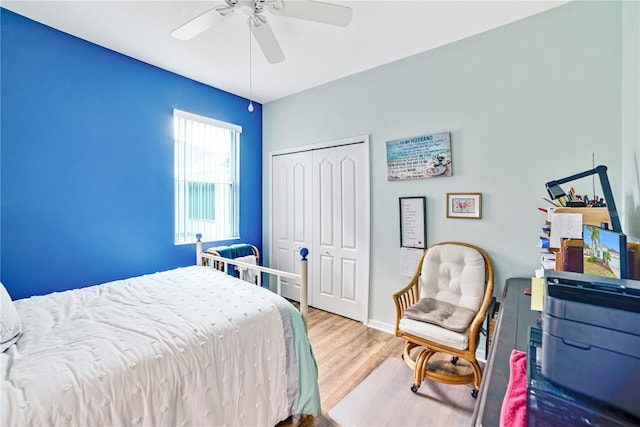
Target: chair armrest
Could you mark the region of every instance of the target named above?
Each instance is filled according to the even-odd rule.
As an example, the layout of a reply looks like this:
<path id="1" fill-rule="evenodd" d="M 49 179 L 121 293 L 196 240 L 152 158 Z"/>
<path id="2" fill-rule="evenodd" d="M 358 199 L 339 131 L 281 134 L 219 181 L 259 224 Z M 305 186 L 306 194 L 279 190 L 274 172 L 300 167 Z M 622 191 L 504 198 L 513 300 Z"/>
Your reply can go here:
<path id="1" fill-rule="evenodd" d="M 492 271 L 489 275 L 489 279 L 486 284 L 485 289 L 485 293 L 482 305 L 473 320 L 470 327 L 469 344 L 469 349 L 473 351 L 477 348 L 479 335 L 482 324 L 485 320 L 492 300 L 494 286 L 493 283 Z"/>
<path id="2" fill-rule="evenodd" d="M 400 320 L 404 317 L 404 310 L 419 301 L 419 297 L 418 274 L 402 289 L 392 295 L 396 309 L 396 320 L 395 333 L 398 337 L 398 328 Z"/>

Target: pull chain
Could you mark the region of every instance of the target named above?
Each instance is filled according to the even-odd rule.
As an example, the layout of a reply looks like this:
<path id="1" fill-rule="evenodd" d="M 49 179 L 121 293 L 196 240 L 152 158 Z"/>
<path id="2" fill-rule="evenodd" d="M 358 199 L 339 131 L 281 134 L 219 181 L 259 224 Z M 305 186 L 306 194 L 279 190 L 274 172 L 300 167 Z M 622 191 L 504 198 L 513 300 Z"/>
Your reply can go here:
<path id="1" fill-rule="evenodd" d="M 251 20 L 251 16 L 248 21 L 249 33 L 249 87 L 250 91 L 249 96 L 249 100 L 248 111 L 253 113 L 254 109 L 252 102 L 252 44 L 251 39 L 252 35 L 251 28 L 252 23 Z"/>

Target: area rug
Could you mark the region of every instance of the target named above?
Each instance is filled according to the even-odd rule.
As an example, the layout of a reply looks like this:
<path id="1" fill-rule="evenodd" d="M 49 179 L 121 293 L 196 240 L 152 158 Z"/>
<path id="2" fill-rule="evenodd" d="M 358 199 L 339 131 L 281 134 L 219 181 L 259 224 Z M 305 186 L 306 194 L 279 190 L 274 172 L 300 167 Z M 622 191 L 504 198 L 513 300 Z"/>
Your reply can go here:
<path id="1" fill-rule="evenodd" d="M 343 427 L 410 426 L 441 426 L 446 427 L 469 426 L 476 401 L 470 394 L 471 388 L 467 386 L 439 384 L 426 379 L 415 394 L 410 390 L 413 380 L 413 372 L 400 358 L 389 358 L 378 367 L 362 382 L 329 411 L 330 418 Z"/>

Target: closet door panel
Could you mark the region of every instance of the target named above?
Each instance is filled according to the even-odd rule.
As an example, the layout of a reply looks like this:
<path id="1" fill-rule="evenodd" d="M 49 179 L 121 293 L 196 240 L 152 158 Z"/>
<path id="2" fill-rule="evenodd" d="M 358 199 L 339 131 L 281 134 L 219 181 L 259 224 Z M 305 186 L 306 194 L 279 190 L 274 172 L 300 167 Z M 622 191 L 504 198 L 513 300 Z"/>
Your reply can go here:
<path id="1" fill-rule="evenodd" d="M 271 191 L 272 205 L 271 217 L 273 244 L 271 265 L 275 268 L 296 273 L 300 272 L 300 257 L 299 252 L 302 247 L 311 248 L 311 203 L 310 199 L 312 178 L 311 153 L 305 152 L 272 157 L 272 187 Z M 283 297 L 298 301 L 300 297 L 300 283 L 292 280 L 283 278 L 281 282 Z M 276 291 L 275 285 L 270 283 L 270 287 Z"/>
<path id="2" fill-rule="evenodd" d="M 364 158 L 364 144 L 353 144 L 314 151 L 313 163 L 314 177 L 313 188 L 314 214 L 319 216 L 313 222 L 314 231 L 313 236 L 315 250 L 317 263 L 321 271 L 314 273 L 314 282 L 313 301 L 315 307 L 358 320 L 363 320 L 365 289 L 368 285 L 365 281 L 365 267 L 368 249 L 361 244 L 364 240 L 365 191 Z"/>

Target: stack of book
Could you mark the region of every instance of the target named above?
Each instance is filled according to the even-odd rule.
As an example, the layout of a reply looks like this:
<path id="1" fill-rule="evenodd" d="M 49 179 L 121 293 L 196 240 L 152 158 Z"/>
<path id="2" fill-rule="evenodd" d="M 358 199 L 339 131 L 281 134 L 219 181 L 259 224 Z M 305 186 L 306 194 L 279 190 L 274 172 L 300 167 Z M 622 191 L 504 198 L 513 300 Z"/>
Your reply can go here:
<path id="1" fill-rule="evenodd" d="M 536 270 L 536 277 L 544 277 L 544 270 L 551 269 L 555 269 L 556 255 L 549 247 L 550 241 L 550 235 L 551 225 L 548 219 L 548 213 L 546 209 L 539 208 L 540 211 L 545 212 L 546 219 L 544 224 L 541 228 L 541 232 L 539 238 L 538 248 L 540 249 L 541 260 L 541 267 Z"/>

